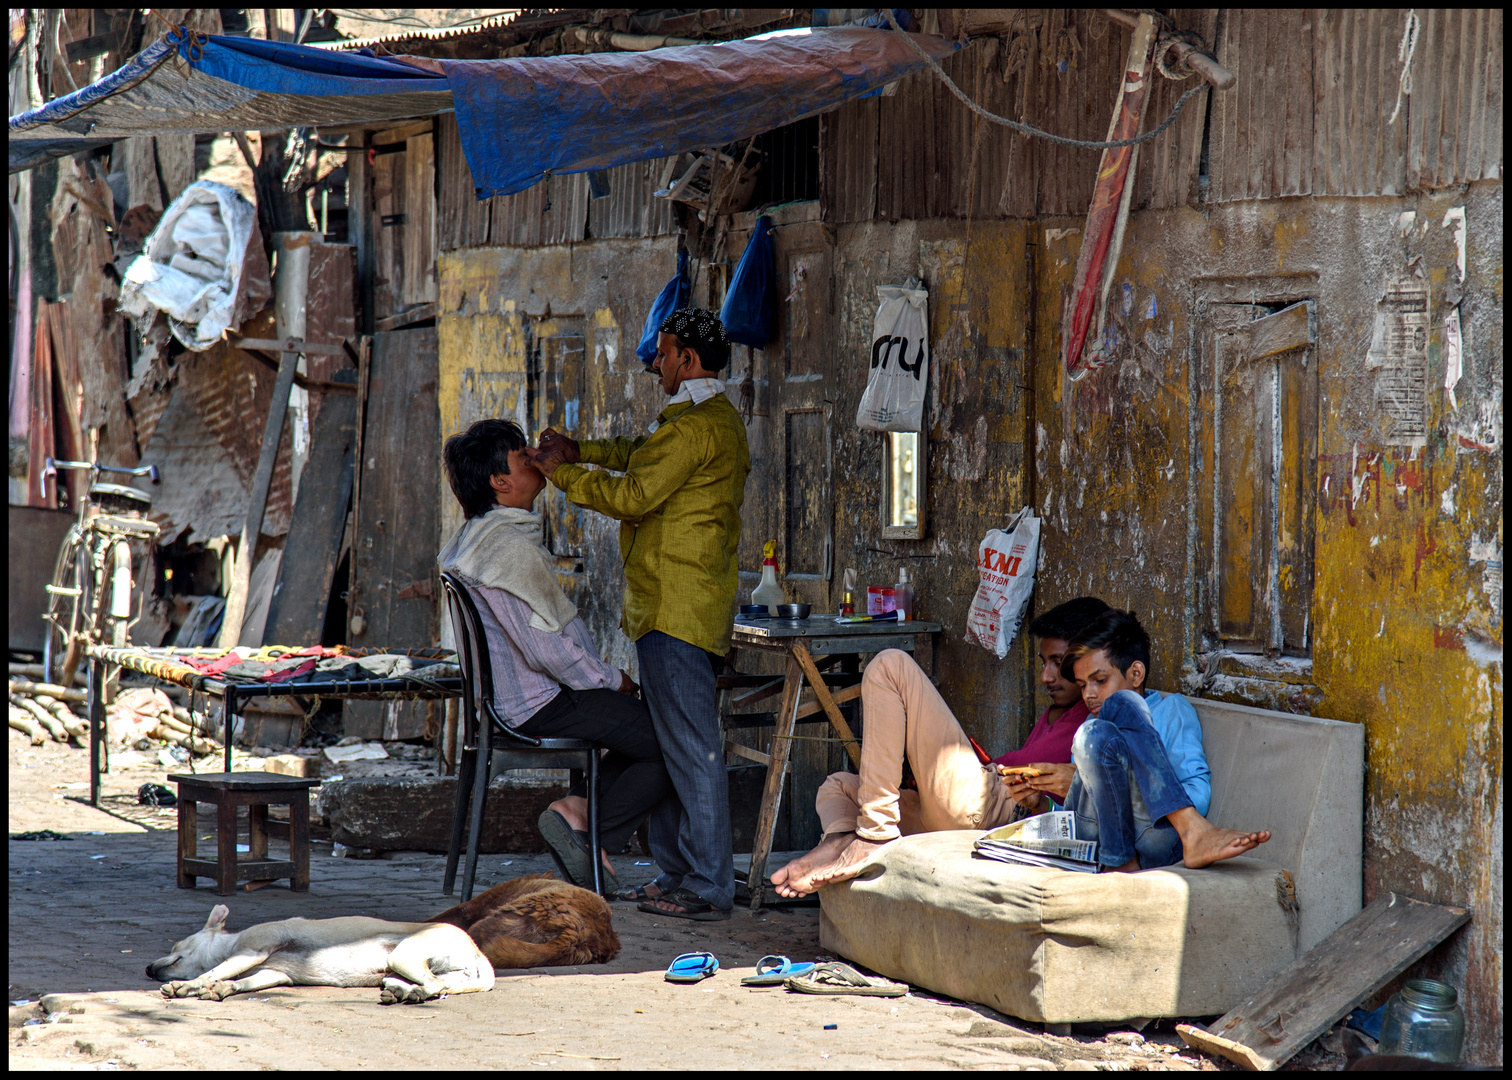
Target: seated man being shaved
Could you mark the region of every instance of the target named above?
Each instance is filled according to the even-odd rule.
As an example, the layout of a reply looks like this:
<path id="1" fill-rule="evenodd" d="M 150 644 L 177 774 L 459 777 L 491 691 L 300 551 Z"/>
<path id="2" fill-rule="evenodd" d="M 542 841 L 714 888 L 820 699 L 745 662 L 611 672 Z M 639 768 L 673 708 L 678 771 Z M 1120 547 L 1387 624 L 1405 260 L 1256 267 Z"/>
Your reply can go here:
<path id="1" fill-rule="evenodd" d="M 447 440 L 442 451 L 448 482 L 468 518 L 439 555 L 440 568 L 464 580 L 474 598 L 487 640 L 497 712 L 513 730 L 532 737 L 568 737 L 588 740 L 607 749 L 599 770 L 600 840 L 607 851 L 622 851 L 634 831 L 672 788 L 647 706 L 635 696 L 638 688 L 628 674 L 603 661 L 583 621 L 557 581 L 553 559 L 542 544 L 542 517 L 532 509 L 547 481 L 525 453 L 528 444 L 519 426 L 504 419 L 484 419 Z M 588 848 L 586 787 L 582 784 L 542 812 L 537 825 L 562 871 L 573 884 L 592 889 L 592 856 Z M 603 853 L 606 889 L 618 884 Z"/>
<path id="2" fill-rule="evenodd" d="M 1084 597 L 1065 602 L 1034 619 L 1028 630 L 1039 638 L 1040 680 L 1051 701 L 1022 748 L 985 763 L 929 679 L 907 652 L 887 649 L 868 662 L 861 684 L 865 728 L 859 773 L 832 773 L 820 788 L 815 800 L 824 835 L 816 848 L 772 873 L 771 881 L 780 895 L 794 897 L 809 894 L 824 884 L 852 877 L 875 850 L 901 835 L 931 831 L 996 828 L 1040 803 L 1047 791 L 1064 797 L 1072 782 L 1072 740 L 1088 713 L 1073 682 L 1061 672 L 1067 642 L 1109 607 L 1097 598 Z M 917 790 L 901 789 L 905 757 L 912 770 Z M 999 777 L 998 767 L 1030 768 L 1039 775 L 1011 774 Z"/>
<path id="3" fill-rule="evenodd" d="M 1098 861 L 1104 869 L 1128 872 L 1182 863 L 1189 868 L 1199 868 L 1243 854 L 1270 839 L 1270 830 L 1244 832 L 1215 827 L 1205 819 L 1211 791 L 1199 720 L 1190 703 L 1180 695 L 1144 689 L 1150 662 L 1150 638 L 1131 611 L 1109 610 L 1072 638 L 1062 660 L 1062 675 L 1075 681 L 1091 717 L 1077 731 L 1072 750 L 1075 775 L 1064 803 L 1076 816 L 1077 837 L 1099 841 Z"/>

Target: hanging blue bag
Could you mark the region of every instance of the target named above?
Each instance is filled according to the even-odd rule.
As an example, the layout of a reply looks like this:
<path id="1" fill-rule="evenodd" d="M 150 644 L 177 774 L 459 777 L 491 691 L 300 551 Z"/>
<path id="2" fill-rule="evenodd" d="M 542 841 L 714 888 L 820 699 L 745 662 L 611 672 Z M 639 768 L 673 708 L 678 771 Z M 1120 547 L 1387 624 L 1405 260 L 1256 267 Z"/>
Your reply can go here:
<path id="1" fill-rule="evenodd" d="M 754 348 L 764 348 L 770 339 L 775 313 L 775 256 L 770 217 L 761 216 L 744 253 L 732 277 L 720 315 L 730 341 Z"/>
<path id="2" fill-rule="evenodd" d="M 690 283 L 686 274 L 687 252 L 681 249 L 678 253 L 677 272 L 658 295 L 651 307 L 645 322 L 642 336 L 636 350 L 637 357 L 649 368 L 656 355 L 658 331 L 663 322 L 675 311 L 687 306 L 690 290 Z"/>

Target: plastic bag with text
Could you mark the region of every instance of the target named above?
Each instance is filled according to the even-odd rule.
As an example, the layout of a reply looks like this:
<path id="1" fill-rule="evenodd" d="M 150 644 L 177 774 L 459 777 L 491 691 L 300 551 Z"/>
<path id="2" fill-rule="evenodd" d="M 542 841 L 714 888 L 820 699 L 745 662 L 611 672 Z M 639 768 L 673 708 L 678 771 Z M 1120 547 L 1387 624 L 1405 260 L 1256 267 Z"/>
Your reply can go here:
<path id="1" fill-rule="evenodd" d="M 880 304 L 875 318 L 868 381 L 855 418 L 859 428 L 883 431 L 918 432 L 923 428 L 924 407 L 928 386 L 928 340 L 927 293 L 924 289 L 880 285 L 877 289 Z"/>
<path id="2" fill-rule="evenodd" d="M 1041 522 L 1026 506 L 1006 530 L 990 529 L 979 546 L 978 563 L 980 582 L 969 612 L 965 638 L 983 646 L 1002 660 L 1016 637 L 1033 590 L 1038 560 Z"/>

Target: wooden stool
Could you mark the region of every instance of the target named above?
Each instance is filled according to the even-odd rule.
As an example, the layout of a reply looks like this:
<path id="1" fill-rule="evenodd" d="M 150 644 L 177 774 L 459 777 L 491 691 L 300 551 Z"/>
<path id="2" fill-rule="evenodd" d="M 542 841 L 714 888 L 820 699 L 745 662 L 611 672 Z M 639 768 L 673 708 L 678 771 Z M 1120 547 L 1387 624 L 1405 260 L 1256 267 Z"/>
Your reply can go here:
<path id="1" fill-rule="evenodd" d="M 230 895 L 240 880 L 266 881 L 289 877 L 292 891 L 309 891 L 309 789 L 321 781 L 262 772 L 191 774 L 169 774 L 168 779 L 178 784 L 178 845 L 177 882 L 180 888 L 195 888 L 198 876 L 215 879 L 219 895 Z M 289 805 L 289 860 L 268 859 L 268 806 Z M 214 803 L 217 807 L 217 859 L 197 858 L 198 802 Z M 249 812 L 249 853 L 246 859 L 237 859 L 237 807 L 246 805 Z"/>

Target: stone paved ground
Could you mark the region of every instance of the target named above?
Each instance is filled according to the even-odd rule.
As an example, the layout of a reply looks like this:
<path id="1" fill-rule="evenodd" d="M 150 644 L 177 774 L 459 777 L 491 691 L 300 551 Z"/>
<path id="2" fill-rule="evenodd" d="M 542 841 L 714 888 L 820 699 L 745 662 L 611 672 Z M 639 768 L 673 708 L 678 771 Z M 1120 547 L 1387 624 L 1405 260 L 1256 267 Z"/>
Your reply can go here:
<path id="1" fill-rule="evenodd" d="M 496 1067 L 524 1069 L 788 1068 L 1162 1070 L 1216 1069 L 1181 1045 L 1168 1025 L 1139 1034 L 1059 1037 L 979 1007 L 915 991 L 903 999 L 827 998 L 737 986 L 765 953 L 810 959 L 819 955 L 817 908 L 775 908 L 755 916 L 740 908 L 727 923 L 685 923 L 611 905 L 623 951 L 610 965 L 502 972 L 494 991 L 414 1006 L 381 1007 L 373 989 L 287 988 L 222 1001 L 164 1000 L 143 967 L 200 926 L 218 899 L 208 885 L 184 891 L 174 885 L 175 838 L 173 813 L 138 815 L 158 827 L 145 828 L 65 798 L 88 790 L 86 753 L 52 743 L 34 749 L 14 731 L 9 741 L 9 833 L 53 829 L 70 841 L 9 841 L 9 981 L 11 1012 L 10 1066 L 15 1069 L 98 1068 L 377 1068 Z M 399 920 L 423 919 L 451 904 L 440 892 L 443 857 L 417 854 L 367 861 L 334 858 L 325 842 L 315 846 L 308 894 L 273 886 L 227 898 L 233 930 L 280 917 L 364 914 Z M 716 953 L 723 965 L 719 975 L 698 985 L 668 985 L 661 975 L 673 955 L 698 948 Z M 484 856 L 479 887 L 551 867 L 545 856 Z M 109 775 L 106 793 L 127 793 L 164 771 L 145 767 Z M 622 880 L 638 881 L 651 870 L 628 855 L 615 861 Z"/>

